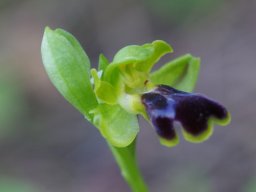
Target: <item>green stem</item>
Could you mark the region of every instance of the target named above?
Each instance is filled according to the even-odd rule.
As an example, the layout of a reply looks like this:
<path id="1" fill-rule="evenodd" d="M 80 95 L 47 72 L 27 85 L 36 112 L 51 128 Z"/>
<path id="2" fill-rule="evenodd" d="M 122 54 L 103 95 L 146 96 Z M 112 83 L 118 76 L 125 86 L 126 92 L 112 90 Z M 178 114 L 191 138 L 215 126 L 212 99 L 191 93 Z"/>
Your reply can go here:
<path id="1" fill-rule="evenodd" d="M 110 144 L 109 145 L 110 148 L 115 159 L 119 166 L 122 175 L 132 190 L 134 192 L 148 192 L 147 186 L 145 184 L 138 167 L 136 160 L 135 149 L 136 145 L 136 141 L 133 142 L 133 143 L 126 147 L 122 148 L 115 147 Z"/>

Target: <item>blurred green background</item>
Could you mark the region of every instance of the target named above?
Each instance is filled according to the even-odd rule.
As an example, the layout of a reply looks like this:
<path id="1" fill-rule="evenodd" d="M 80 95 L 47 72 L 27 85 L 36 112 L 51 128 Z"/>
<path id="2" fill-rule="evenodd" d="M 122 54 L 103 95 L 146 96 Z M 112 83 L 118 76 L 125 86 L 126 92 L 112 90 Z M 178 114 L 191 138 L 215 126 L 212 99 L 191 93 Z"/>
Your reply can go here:
<path id="1" fill-rule="evenodd" d="M 216 127 L 213 136 L 207 141 L 201 144 L 191 144 L 182 140 L 177 147 L 169 149 L 160 145 L 153 129 L 141 118 L 141 130 L 138 140 L 138 155 L 140 166 L 152 192 L 256 192 L 256 186 L 256 117 L 256 85 L 256 0 L 142 0 L 138 1 L 132 0 L 72 0 L 0 0 L 0 192 L 129 192 L 128 188 L 123 180 L 106 144 L 96 129 L 86 122 L 80 114 L 60 96 L 48 79 L 42 65 L 40 53 L 40 44 L 45 26 L 64 28 L 76 36 L 83 46 L 91 59 L 92 65 L 96 66 L 99 54 L 104 53 L 111 60 L 115 52 L 122 47 L 129 44 L 140 44 L 159 39 L 167 41 L 174 47 L 175 53 L 165 57 L 159 64 L 185 53 L 190 53 L 201 57 L 202 62 L 197 91 L 208 95 L 224 104 L 230 110 L 233 120 L 228 127 Z"/>

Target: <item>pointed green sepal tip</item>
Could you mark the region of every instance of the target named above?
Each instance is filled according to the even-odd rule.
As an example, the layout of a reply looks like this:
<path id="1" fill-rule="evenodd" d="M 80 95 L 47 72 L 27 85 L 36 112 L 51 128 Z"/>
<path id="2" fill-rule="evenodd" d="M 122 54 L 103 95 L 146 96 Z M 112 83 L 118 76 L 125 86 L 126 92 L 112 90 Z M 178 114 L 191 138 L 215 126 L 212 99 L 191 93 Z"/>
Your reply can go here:
<path id="1" fill-rule="evenodd" d="M 102 54 L 100 54 L 99 59 L 98 69 L 99 71 L 102 70 L 104 72 L 107 67 L 109 64 L 109 62 L 107 58 Z"/>
<path id="2" fill-rule="evenodd" d="M 69 33 L 61 29 L 52 30 L 46 26 L 43 38 L 41 48 L 42 58 L 45 69 L 50 79 L 59 92 L 75 107 L 83 114 L 84 114 L 89 121 L 91 121 L 92 117 L 89 111 L 97 106 L 97 101 L 92 89 L 90 81 L 90 62 L 88 57 L 77 40 Z"/>

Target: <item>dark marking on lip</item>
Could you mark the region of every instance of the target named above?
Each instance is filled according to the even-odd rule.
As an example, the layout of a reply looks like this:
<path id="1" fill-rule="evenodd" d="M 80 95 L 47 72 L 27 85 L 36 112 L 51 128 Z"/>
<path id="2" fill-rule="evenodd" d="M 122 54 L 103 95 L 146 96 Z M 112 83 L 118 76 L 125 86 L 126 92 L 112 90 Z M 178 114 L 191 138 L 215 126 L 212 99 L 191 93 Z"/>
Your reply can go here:
<path id="1" fill-rule="evenodd" d="M 209 122 L 211 118 L 222 120 L 224 120 L 228 117 L 228 113 L 226 109 L 221 105 L 219 103 L 200 94 L 187 93 L 182 91 L 177 90 L 171 87 L 165 85 L 161 85 L 157 87 L 157 88 L 150 92 L 142 95 L 142 102 L 145 107 L 148 114 L 159 136 L 169 140 L 176 138 L 176 134 L 173 125 L 174 121 L 180 122 L 183 128 L 190 134 L 196 137 L 202 134 L 207 130 L 209 126 Z"/>

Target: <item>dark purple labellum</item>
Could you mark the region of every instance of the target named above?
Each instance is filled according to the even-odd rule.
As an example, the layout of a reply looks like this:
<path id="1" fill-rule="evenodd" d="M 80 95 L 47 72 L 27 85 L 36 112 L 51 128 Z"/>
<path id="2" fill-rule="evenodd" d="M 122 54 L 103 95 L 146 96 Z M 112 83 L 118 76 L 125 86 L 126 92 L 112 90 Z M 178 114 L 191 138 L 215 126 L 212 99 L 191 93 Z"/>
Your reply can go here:
<path id="1" fill-rule="evenodd" d="M 142 101 L 143 103 L 146 107 L 147 112 L 149 115 L 152 122 L 155 127 L 158 134 L 162 137 L 168 139 L 172 139 L 176 137 L 176 134 L 173 127 L 174 116 L 175 114 L 174 109 L 174 105 L 173 107 L 174 102 L 173 100 L 169 100 L 164 96 L 158 93 L 153 92 L 151 93 L 147 93 L 142 96 Z"/>
<path id="2" fill-rule="evenodd" d="M 178 121 L 183 127 L 185 132 L 196 141 L 197 138 L 201 140 L 207 139 L 199 137 L 202 135 L 211 128 L 211 120 L 217 120 L 218 124 L 223 124 L 228 121 L 229 115 L 227 111 L 223 106 L 216 102 L 200 94 L 196 94 L 188 93 L 174 89 L 174 88 L 164 85 L 159 85 L 157 88 L 150 92 L 146 93 L 142 95 L 142 102 L 145 107 L 151 121 L 160 137 L 169 140 L 176 138 L 176 134 L 173 125 L 174 121 Z"/>

